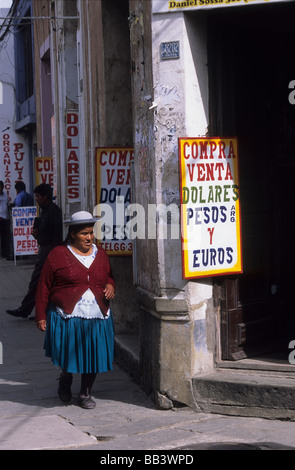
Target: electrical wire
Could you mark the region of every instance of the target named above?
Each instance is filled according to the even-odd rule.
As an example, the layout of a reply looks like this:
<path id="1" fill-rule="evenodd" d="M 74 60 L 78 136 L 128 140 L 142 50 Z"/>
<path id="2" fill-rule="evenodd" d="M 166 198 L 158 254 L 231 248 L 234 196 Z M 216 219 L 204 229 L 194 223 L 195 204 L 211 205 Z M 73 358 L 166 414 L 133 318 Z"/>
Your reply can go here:
<path id="1" fill-rule="evenodd" d="M 7 15 L 4 19 L 4 21 L 1 26 L 0 29 L 0 42 L 2 42 L 8 32 L 10 32 L 10 29 L 9 29 L 12 24 L 13 18 L 15 16 L 17 9 L 20 0 L 14 0 Z M 1 31 L 4 30 L 4 31 L 1 35 Z"/>
<path id="2" fill-rule="evenodd" d="M 21 16 L 17 15 L 17 8 L 19 4 L 20 0 L 14 0 L 6 17 L 0 17 L 0 20 L 4 20 L 0 27 L 0 44 L 4 40 L 5 36 L 9 33 L 15 32 L 9 28 L 17 26 L 21 26 L 20 21 L 26 20 L 26 26 L 33 23 L 34 20 L 77 20 L 80 18 L 77 16 Z M 5 31 L 1 34 L 2 29 Z"/>

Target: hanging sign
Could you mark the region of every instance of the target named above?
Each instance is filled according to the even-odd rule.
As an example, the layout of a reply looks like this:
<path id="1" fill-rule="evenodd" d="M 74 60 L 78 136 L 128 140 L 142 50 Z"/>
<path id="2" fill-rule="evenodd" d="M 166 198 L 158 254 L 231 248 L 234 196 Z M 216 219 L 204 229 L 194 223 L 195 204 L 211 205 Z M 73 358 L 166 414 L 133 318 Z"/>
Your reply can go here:
<path id="1" fill-rule="evenodd" d="M 182 1 L 170 0 L 153 0 L 153 13 L 159 13 L 172 12 L 183 11 L 202 10 L 208 8 L 228 7 L 233 6 L 243 6 L 259 4 L 268 4 L 288 2 L 293 0 L 186 0 Z"/>
<path id="2" fill-rule="evenodd" d="M 15 181 L 22 181 L 29 187 L 29 168 L 30 168 L 28 155 L 29 155 L 27 143 L 21 141 L 22 138 L 14 132 L 10 132 L 9 129 L 5 131 L 0 138 L 0 178 L 3 182 L 5 191 L 6 191 L 10 201 L 15 199 L 16 194 L 15 191 Z"/>
<path id="3" fill-rule="evenodd" d="M 37 209 L 34 205 L 29 207 L 13 207 L 12 210 L 13 234 L 14 252 L 14 256 L 27 255 L 33 255 L 38 253 L 38 244 L 36 239 L 32 235 L 32 231 L 35 219 L 37 215 Z"/>
<path id="4" fill-rule="evenodd" d="M 96 173 L 97 211 L 96 215 L 103 215 L 100 222 L 96 223 L 100 228 L 99 242 L 109 255 L 132 255 L 132 242 L 128 235 L 126 225 L 128 217 L 126 214 L 126 207 L 130 205 L 131 201 L 130 194 L 131 190 L 130 185 L 130 170 L 131 163 L 134 159 L 134 151 L 132 148 L 105 147 L 96 149 Z"/>
<path id="5" fill-rule="evenodd" d="M 180 175 L 182 247 L 183 273 L 183 278 L 194 278 L 238 273 L 242 273 L 240 210 L 237 140 L 232 138 L 179 138 Z"/>

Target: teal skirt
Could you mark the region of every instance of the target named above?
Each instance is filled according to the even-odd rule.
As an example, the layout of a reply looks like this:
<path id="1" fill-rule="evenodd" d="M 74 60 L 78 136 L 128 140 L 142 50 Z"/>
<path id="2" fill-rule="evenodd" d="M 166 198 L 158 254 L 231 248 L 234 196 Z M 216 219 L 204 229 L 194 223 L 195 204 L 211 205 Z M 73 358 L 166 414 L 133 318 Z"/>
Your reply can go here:
<path id="1" fill-rule="evenodd" d="M 44 346 L 46 356 L 51 358 L 54 364 L 71 373 L 97 373 L 111 371 L 114 355 L 114 329 L 112 315 L 105 319 L 86 319 L 75 317 L 67 319 L 62 318 L 56 311 L 54 306 L 50 306 L 47 315 L 47 323 Z"/>

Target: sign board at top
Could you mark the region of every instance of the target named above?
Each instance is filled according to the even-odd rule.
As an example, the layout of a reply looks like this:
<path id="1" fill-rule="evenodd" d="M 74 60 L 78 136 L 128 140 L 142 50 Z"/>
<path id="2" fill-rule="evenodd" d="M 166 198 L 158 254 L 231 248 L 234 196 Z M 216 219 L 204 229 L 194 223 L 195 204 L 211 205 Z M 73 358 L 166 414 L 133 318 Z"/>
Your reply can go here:
<path id="1" fill-rule="evenodd" d="M 170 0 L 153 0 L 153 13 L 177 12 L 178 11 L 201 10 L 208 8 L 228 7 L 233 6 L 244 6 L 258 4 L 268 4 L 288 2 L 293 0 L 186 0 L 182 1 Z"/>

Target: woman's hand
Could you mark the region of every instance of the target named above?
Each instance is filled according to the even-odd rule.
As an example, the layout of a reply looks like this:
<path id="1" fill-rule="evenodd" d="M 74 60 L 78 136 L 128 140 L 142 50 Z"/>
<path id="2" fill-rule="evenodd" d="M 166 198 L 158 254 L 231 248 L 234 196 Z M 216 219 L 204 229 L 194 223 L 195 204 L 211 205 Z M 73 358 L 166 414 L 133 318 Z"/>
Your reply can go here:
<path id="1" fill-rule="evenodd" d="M 114 298 L 115 294 L 115 290 L 112 284 L 106 284 L 104 291 L 103 291 L 107 300 L 110 300 Z"/>
<path id="2" fill-rule="evenodd" d="M 37 322 L 36 321 L 37 328 L 41 331 L 45 332 L 46 328 L 46 320 L 41 320 Z"/>

